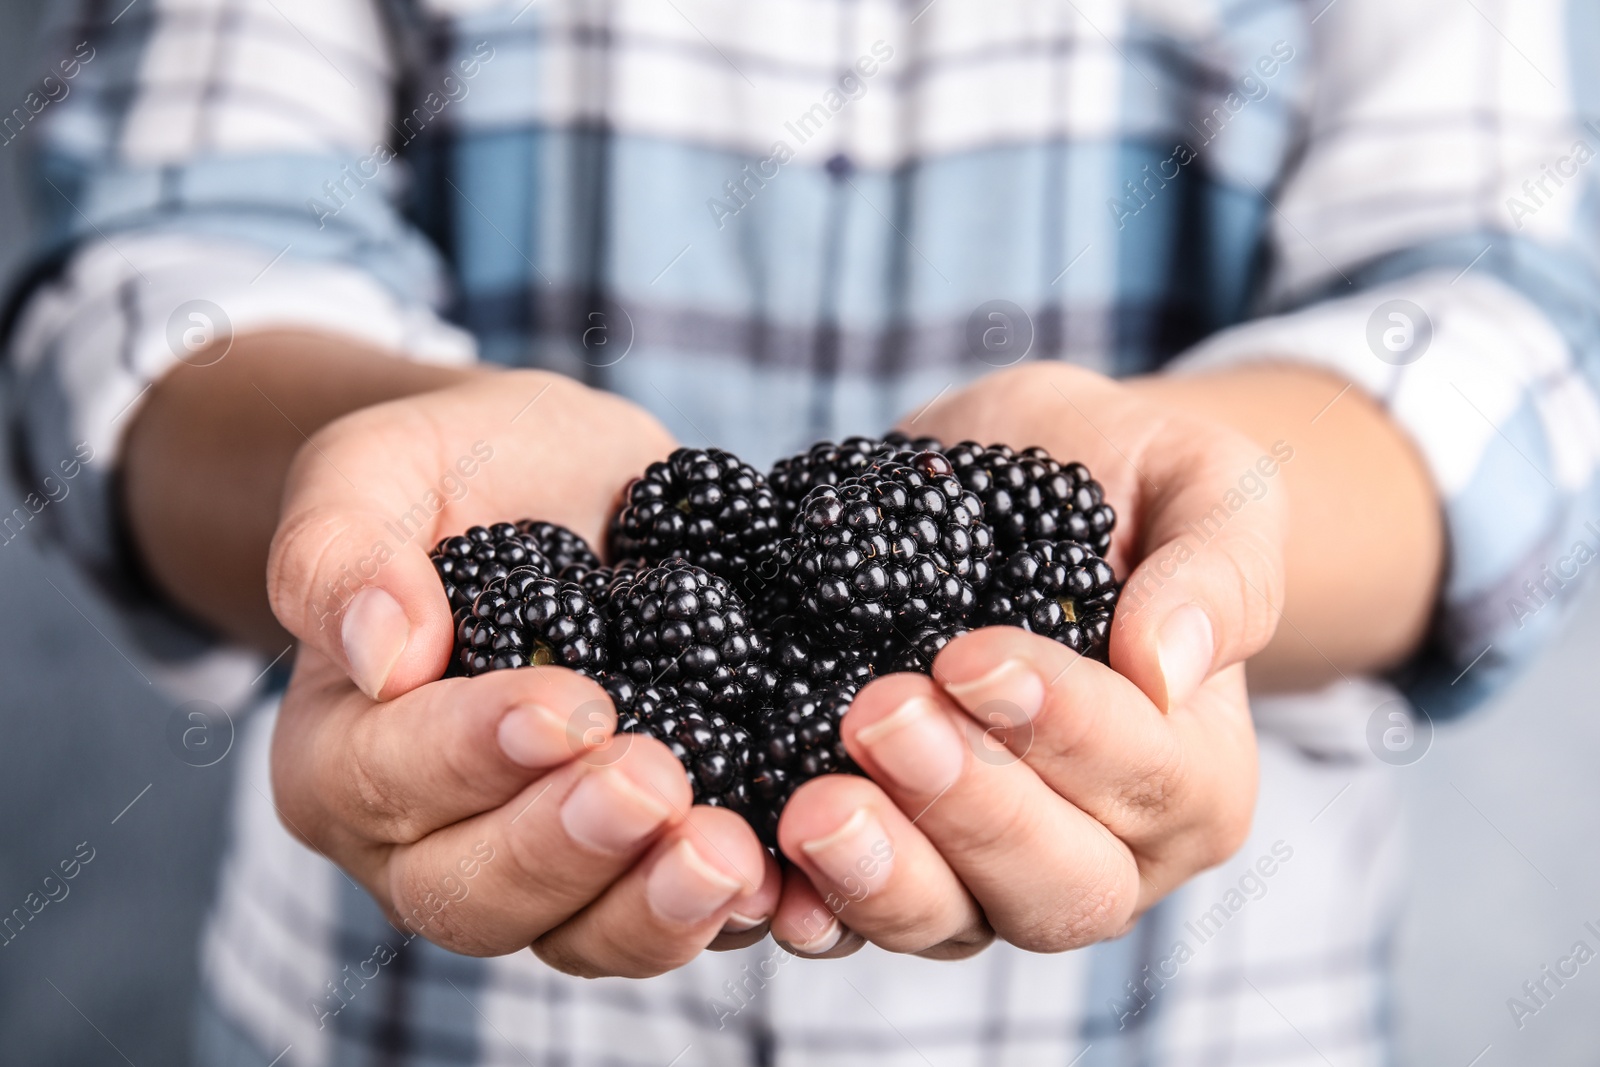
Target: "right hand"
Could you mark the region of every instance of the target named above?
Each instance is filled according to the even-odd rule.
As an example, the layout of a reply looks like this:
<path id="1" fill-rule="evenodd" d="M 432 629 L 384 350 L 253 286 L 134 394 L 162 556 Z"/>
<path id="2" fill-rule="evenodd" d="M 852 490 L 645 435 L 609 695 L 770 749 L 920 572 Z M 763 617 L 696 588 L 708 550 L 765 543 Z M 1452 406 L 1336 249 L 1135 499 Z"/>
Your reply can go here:
<path id="1" fill-rule="evenodd" d="M 540 667 L 439 681 L 453 648 L 452 615 L 427 552 L 438 539 L 474 525 L 527 515 L 565 524 L 597 545 L 625 482 L 674 446 L 665 430 L 635 404 L 538 371 L 478 375 L 459 386 L 362 409 L 322 428 L 295 457 L 267 570 L 269 595 L 276 618 L 302 643 L 273 737 L 272 778 L 278 811 L 290 832 L 358 878 L 398 925 L 456 952 L 499 955 L 530 945 L 546 962 L 570 974 L 645 976 L 681 966 L 708 946 L 728 947 L 757 937 L 777 904 L 779 871 L 743 820 L 723 810 L 693 806 L 685 771 L 664 745 L 645 736 L 614 736 L 615 715 L 604 689 L 562 667 Z"/>

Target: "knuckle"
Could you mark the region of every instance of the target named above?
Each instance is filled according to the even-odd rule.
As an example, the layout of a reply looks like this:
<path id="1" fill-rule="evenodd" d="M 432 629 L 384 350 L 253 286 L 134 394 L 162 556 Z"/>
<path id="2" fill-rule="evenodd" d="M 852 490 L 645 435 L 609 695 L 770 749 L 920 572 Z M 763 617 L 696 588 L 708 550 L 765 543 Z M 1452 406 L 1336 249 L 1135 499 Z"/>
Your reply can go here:
<path id="1" fill-rule="evenodd" d="M 1264 647 L 1276 631 L 1280 611 L 1285 601 L 1286 581 L 1280 547 L 1261 530 L 1240 530 L 1230 549 L 1238 582 L 1237 593 L 1240 643 L 1248 653 Z"/>
<path id="2" fill-rule="evenodd" d="M 345 525 L 322 510 L 310 510 L 291 515 L 280 525 L 271 542 L 266 577 L 269 605 L 280 622 L 300 637 L 309 620 L 301 620 L 302 612 L 312 597 L 325 560 L 344 533 Z"/>
<path id="3" fill-rule="evenodd" d="M 1096 943 L 1114 935 L 1125 926 L 1137 902 L 1137 871 L 1103 870 L 1083 882 L 1071 892 L 1065 893 L 1050 911 L 1020 928 L 1004 931 L 1006 939 L 1028 951 L 1052 953 L 1072 950 Z"/>
<path id="4" fill-rule="evenodd" d="M 370 717 L 359 718 L 338 761 L 348 776 L 347 800 L 351 808 L 351 816 L 358 825 L 370 828 L 379 838 L 395 843 L 408 844 L 417 841 L 432 829 L 420 825 L 404 799 L 402 791 L 394 780 L 382 750 L 384 746 Z"/>

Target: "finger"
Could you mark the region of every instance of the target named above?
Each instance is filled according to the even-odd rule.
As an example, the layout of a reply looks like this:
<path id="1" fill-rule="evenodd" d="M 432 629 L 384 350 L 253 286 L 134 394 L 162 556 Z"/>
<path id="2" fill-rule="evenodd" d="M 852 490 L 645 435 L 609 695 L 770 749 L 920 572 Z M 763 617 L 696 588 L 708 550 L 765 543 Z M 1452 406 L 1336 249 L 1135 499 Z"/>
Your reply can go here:
<path id="1" fill-rule="evenodd" d="M 778 828 L 781 850 L 809 877 L 829 909 L 864 938 L 891 951 L 956 959 L 980 950 L 993 936 L 972 897 L 929 840 L 872 781 L 856 776 L 830 775 L 808 781 L 789 799 Z"/>
<path id="2" fill-rule="evenodd" d="M 369 842 L 408 844 L 448 824 L 504 804 L 545 771 L 576 758 L 604 759 L 595 754 L 613 735 L 616 717 L 606 692 L 591 679 L 558 667 L 537 667 L 441 681 L 377 704 L 355 690 L 337 666 L 315 649 L 305 648 L 281 711 L 274 739 L 274 787 L 286 816 L 320 848 L 338 848 L 338 836 Z"/>
<path id="3" fill-rule="evenodd" d="M 399 485 L 427 485 L 436 478 L 421 470 L 405 470 L 403 455 L 380 479 L 365 471 L 358 457 L 338 448 L 338 433 L 318 435 L 328 449 L 301 451 L 291 470 L 283 517 L 269 549 L 267 592 L 276 617 L 293 635 L 340 665 L 370 698 L 390 697 L 443 676 L 453 645 L 453 622 L 447 599 L 427 552 L 437 538 L 432 514 L 404 540 L 395 535 L 394 515 L 408 512 Z M 366 484 L 376 487 L 372 493 L 355 492 L 336 468 L 324 469 L 325 463 L 350 468 Z"/>
<path id="4" fill-rule="evenodd" d="M 1186 868 L 1187 875 L 1225 860 L 1242 844 L 1250 826 L 1256 794 L 1256 748 L 1240 666 L 1216 674 L 1189 702 L 1168 714 L 1161 713 L 1138 688 L 1107 667 L 1050 640 L 1013 628 L 992 626 L 953 639 L 934 663 L 934 677 L 986 736 L 1026 763 L 1047 787 L 1092 816 L 1132 849 L 1147 869 L 1152 862 Z"/>
<path id="5" fill-rule="evenodd" d="M 1127 576 L 1112 623 L 1110 664 L 1133 681 L 1164 711 L 1182 704 L 1214 670 L 1243 661 L 1266 646 L 1281 619 L 1285 585 L 1283 547 L 1287 526 L 1286 488 L 1256 479 L 1264 488 L 1257 499 L 1240 492 L 1241 472 L 1254 474 L 1260 452 L 1241 436 L 1173 419 L 1144 450 L 1143 461 L 1148 478 L 1161 488 L 1144 502 L 1139 565 Z M 1195 445 L 1196 435 L 1206 438 L 1205 448 Z"/>
<path id="6" fill-rule="evenodd" d="M 708 947 L 714 951 L 728 951 L 746 947 L 763 939 L 769 931 L 771 920 L 778 907 L 784 881 L 782 866 L 777 859 L 763 848 L 763 871 L 761 889 L 752 896 L 738 900 L 725 921 L 722 929 Z"/>
<path id="7" fill-rule="evenodd" d="M 990 742 L 985 730 L 951 701 L 928 677 L 896 673 L 863 688 L 842 724 L 843 738 L 852 757 L 911 818 L 975 898 L 998 936 L 1030 951 L 1061 951 L 1101 941 L 1123 929 L 1140 901 L 1139 870 L 1135 857 L 1104 825 L 1051 789 L 1018 754 Z"/>
<path id="8" fill-rule="evenodd" d="M 644 859 L 578 915 L 533 942 L 533 951 L 544 961 L 562 972 L 585 977 L 612 975 L 636 978 L 650 977 L 683 966 L 711 944 L 732 914 L 775 904 L 780 883 L 764 849 L 744 819 L 724 809 L 697 806 L 660 838 Z M 769 872 L 773 875 L 771 888 L 766 887 Z"/>
<path id="9" fill-rule="evenodd" d="M 691 800 L 691 790 L 681 765 L 663 744 L 645 736 L 625 735 L 610 742 L 621 752 L 612 763 L 571 762 L 530 784 L 505 805 L 390 851 L 378 898 L 390 900 L 397 924 L 424 915 L 428 940 L 468 955 L 497 955 L 521 949 L 587 906 L 638 861 L 657 837 L 679 823 Z M 485 850 L 491 852 L 461 899 L 436 912 L 428 910 L 441 885 L 456 875 L 461 858 Z"/>
<path id="10" fill-rule="evenodd" d="M 781 898 L 771 924 L 772 935 L 779 945 L 792 954 L 814 959 L 837 959 L 853 954 L 867 943 L 861 935 L 843 925 L 805 873 L 794 867 L 785 869 Z"/>

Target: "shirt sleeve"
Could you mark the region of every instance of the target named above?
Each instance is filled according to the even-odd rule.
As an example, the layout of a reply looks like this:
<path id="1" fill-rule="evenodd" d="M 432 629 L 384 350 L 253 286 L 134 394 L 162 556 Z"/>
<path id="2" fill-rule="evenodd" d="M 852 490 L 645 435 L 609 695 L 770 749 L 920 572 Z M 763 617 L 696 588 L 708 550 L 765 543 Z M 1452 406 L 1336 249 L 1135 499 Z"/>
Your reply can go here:
<path id="1" fill-rule="evenodd" d="M 1176 372 L 1245 362 L 1297 360 L 1329 369 L 1380 401 L 1414 441 L 1442 497 L 1448 540 L 1448 568 L 1431 632 L 1422 650 L 1393 677 L 1414 704 L 1436 719 L 1461 713 L 1496 691 L 1544 644 L 1600 548 L 1600 403 L 1600 254 L 1595 157 L 1600 148 L 1595 64 L 1600 18 L 1576 3 L 1432 4 L 1402 0 L 1342 0 L 1324 7 L 1314 26 L 1316 77 L 1304 146 L 1275 187 L 1261 191 L 1274 211 L 1262 317 L 1223 331 L 1176 361 Z"/>
<path id="2" fill-rule="evenodd" d="M 284 326 L 341 334 L 419 361 L 466 362 L 474 358 L 473 341 L 440 317 L 445 278 L 434 249 L 400 214 L 405 165 L 392 149 L 389 110 L 398 74 L 378 7 L 370 3 L 318 0 L 195 0 L 181 5 L 87 5 L 62 53 L 74 56 L 68 91 L 28 128 L 45 228 L 26 281 L 13 292 L 7 363 L 10 435 L 22 507 L 4 518 L 4 539 L 44 534 L 67 551 L 131 618 L 129 632 L 159 659 L 182 660 L 210 649 L 205 633 L 161 603 L 139 578 L 118 518 L 117 475 L 122 437 L 152 384 L 178 362 L 212 360 L 239 333 Z"/>

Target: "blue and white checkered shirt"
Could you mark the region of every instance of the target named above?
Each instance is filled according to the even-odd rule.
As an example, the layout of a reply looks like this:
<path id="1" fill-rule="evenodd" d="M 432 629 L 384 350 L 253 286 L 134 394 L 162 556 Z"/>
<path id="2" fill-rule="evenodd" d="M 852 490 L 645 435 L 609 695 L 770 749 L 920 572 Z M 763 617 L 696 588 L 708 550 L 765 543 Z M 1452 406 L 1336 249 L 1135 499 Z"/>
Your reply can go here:
<path id="1" fill-rule="evenodd" d="M 0 124 L 0 140 L 36 152 L 47 231 L 11 306 L 9 371 L 23 504 L 0 520 L 7 541 L 37 521 L 126 605 L 146 646 L 174 662 L 201 647 L 136 591 L 119 531 L 114 487 L 120 437 L 150 384 L 212 330 L 293 326 L 346 335 L 425 361 L 487 360 L 562 370 L 639 400 L 686 441 L 710 440 L 760 462 L 824 436 L 877 430 L 952 386 L 1019 359 L 1064 359 L 1117 375 L 1263 359 L 1314 362 L 1380 399 L 1415 442 L 1445 500 L 1450 566 L 1427 646 L 1389 680 L 1435 719 L 1459 713 L 1501 686 L 1543 643 L 1600 542 L 1600 227 L 1593 160 L 1600 149 L 1600 18 L 1577 0 L 915 0 L 114 0 L 90 3 L 63 31 L 40 89 Z M 526 956 L 483 962 L 404 942 L 363 895 L 282 833 L 266 800 L 260 724 L 251 731 L 232 856 L 206 945 L 205 1062 L 282 1063 L 1121 1063 L 1376 1062 L 1383 1049 L 1382 960 L 1394 885 L 1393 796 L 1360 736 L 1384 690 L 1356 680 L 1318 697 L 1261 706 L 1265 787 L 1255 835 L 1235 862 L 1194 881 L 1121 941 L 1061 958 L 1000 948 L 958 965 L 867 953 L 839 963 L 778 962 L 768 944 L 645 983 L 569 981 Z"/>

